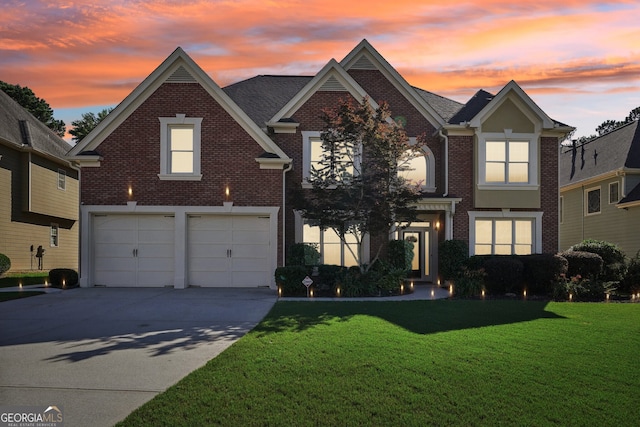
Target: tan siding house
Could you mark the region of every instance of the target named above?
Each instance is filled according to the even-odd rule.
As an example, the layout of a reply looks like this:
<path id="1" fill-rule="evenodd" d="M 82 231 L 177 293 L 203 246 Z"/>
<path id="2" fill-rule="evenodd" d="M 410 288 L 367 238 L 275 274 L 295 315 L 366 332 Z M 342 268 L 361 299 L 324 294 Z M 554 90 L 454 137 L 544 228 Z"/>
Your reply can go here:
<path id="1" fill-rule="evenodd" d="M 560 248 L 563 250 L 586 239 L 602 240 L 617 244 L 631 258 L 640 250 L 640 164 L 640 128 L 635 121 L 584 144 L 564 148 L 561 157 L 560 181 L 561 201 Z"/>
<path id="2" fill-rule="evenodd" d="M 0 198 L 3 202 L 0 206 L 0 251 L 11 259 L 12 270 L 49 269 L 60 267 L 78 269 L 79 172 L 63 157 L 71 146 L 52 132 L 3 92 L 0 90 Z M 42 258 L 36 257 L 40 245 L 44 251 Z"/>

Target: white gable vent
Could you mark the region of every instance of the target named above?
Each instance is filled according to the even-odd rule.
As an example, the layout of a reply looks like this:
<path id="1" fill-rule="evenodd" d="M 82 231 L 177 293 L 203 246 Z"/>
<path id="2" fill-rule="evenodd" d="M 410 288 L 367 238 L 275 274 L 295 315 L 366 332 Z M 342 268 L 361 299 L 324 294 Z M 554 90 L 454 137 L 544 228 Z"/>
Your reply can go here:
<path id="1" fill-rule="evenodd" d="M 322 85 L 319 89 L 319 91 L 346 91 L 345 87 L 333 76 L 330 76 Z"/>
<path id="2" fill-rule="evenodd" d="M 196 83 L 196 79 L 181 65 L 172 75 L 167 78 L 166 82 L 171 83 Z"/>
<path id="3" fill-rule="evenodd" d="M 374 65 L 370 60 L 368 56 L 363 54 L 359 57 L 357 61 L 353 63 L 351 69 L 368 70 L 373 70 L 377 68 Z"/>

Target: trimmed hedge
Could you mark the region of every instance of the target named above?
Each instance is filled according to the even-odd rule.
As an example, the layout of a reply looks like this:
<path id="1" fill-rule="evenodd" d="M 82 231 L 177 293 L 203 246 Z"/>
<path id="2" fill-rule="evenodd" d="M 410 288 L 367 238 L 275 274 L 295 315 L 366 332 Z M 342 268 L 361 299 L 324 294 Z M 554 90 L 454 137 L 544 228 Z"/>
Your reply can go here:
<path id="1" fill-rule="evenodd" d="M 524 263 L 520 260 L 514 257 L 508 256 L 496 256 L 485 261 L 484 268 L 486 275 L 485 282 L 487 290 L 490 294 L 511 293 L 520 291 L 523 283 L 523 279 Z"/>
<path id="2" fill-rule="evenodd" d="M 49 280 L 52 287 L 69 289 L 67 288 L 73 288 L 78 286 L 78 274 L 75 270 L 71 269 L 61 268 L 57 268 L 49 271 Z"/>
<path id="3" fill-rule="evenodd" d="M 484 272 L 484 278 L 487 294 L 520 293 L 526 288 L 529 295 L 547 296 L 553 293 L 556 281 L 563 274 L 567 275 L 568 261 L 560 254 L 533 254 L 529 255 L 475 255 L 468 258 L 465 267 L 469 272 Z M 496 260 L 512 260 L 510 261 L 494 261 Z"/>
<path id="4" fill-rule="evenodd" d="M 601 256 L 591 252 L 587 252 L 570 250 L 560 253 L 568 262 L 568 266 L 567 275 L 570 277 L 575 277 L 579 276 L 596 280 L 601 274 L 603 266 L 603 260 Z"/>
<path id="5" fill-rule="evenodd" d="M 0 253 L 0 276 L 11 268 L 11 262 L 9 258 L 5 255 Z"/>
<path id="6" fill-rule="evenodd" d="M 566 274 L 568 270 L 568 260 L 559 254 L 530 254 L 518 257 L 524 263 L 523 279 L 528 292 L 533 295 L 547 295 L 552 293 L 558 278 L 561 274 Z"/>
<path id="7" fill-rule="evenodd" d="M 469 257 L 469 249 L 466 241 L 453 239 L 454 240 L 446 240 L 440 243 L 438 255 L 439 265 L 439 273 L 444 280 L 450 280 L 459 277 L 463 274 L 463 268 Z"/>
<path id="8" fill-rule="evenodd" d="M 589 239 L 570 247 L 568 251 L 577 251 L 594 253 L 600 256 L 603 262 L 602 270 L 599 277 L 603 282 L 619 282 L 624 279 L 626 271 L 626 258 L 624 252 L 615 244 L 603 241 Z"/>

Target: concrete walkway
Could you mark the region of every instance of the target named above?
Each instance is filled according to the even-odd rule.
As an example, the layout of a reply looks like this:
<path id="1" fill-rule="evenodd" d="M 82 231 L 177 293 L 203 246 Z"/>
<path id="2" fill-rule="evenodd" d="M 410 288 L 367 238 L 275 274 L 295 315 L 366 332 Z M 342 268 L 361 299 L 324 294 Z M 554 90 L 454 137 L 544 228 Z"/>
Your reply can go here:
<path id="1" fill-rule="evenodd" d="M 434 285 L 422 284 L 414 286 L 413 292 L 402 295 L 387 297 L 375 297 L 347 298 L 337 297 L 333 298 L 321 297 L 320 298 L 316 297 L 309 298 L 305 297 L 285 297 L 279 298 L 279 301 L 340 301 L 344 302 L 353 301 L 400 301 L 423 300 L 432 300 L 449 298 L 450 294 L 448 290 Z"/>

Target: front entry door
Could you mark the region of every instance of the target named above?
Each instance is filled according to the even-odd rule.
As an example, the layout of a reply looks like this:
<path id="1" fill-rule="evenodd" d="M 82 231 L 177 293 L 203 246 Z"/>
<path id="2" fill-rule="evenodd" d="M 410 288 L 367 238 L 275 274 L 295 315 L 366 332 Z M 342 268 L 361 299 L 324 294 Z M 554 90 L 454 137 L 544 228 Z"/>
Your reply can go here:
<path id="1" fill-rule="evenodd" d="M 413 243 L 414 253 L 410 277 L 416 280 L 433 282 L 432 263 L 433 256 L 432 241 L 432 231 L 430 222 L 416 222 L 402 231 L 402 239 Z"/>

